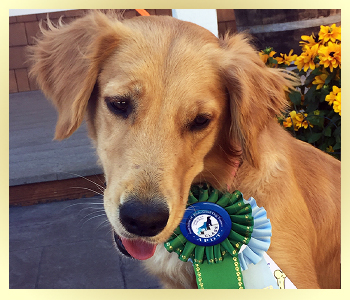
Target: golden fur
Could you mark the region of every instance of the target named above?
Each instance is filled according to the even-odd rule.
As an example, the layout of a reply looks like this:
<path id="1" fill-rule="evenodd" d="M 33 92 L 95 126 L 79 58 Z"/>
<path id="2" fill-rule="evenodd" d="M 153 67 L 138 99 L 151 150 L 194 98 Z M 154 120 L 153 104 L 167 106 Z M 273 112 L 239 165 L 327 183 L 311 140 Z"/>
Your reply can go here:
<path id="1" fill-rule="evenodd" d="M 298 288 L 340 288 L 340 162 L 317 149 L 290 136 L 276 121 L 275 116 L 286 110 L 285 87 L 291 87 L 291 78 L 287 74 L 265 66 L 245 35 L 237 34 L 218 39 L 208 31 L 196 25 L 169 17 L 139 17 L 122 21 L 96 11 L 68 25 L 49 26 L 32 50 L 33 66 L 31 72 L 37 79 L 42 89 L 55 105 L 59 113 L 55 138 L 62 139 L 69 137 L 87 116 L 90 137 L 94 143 L 104 171 L 107 184 L 104 196 L 105 210 L 114 229 L 120 236 L 129 235 L 120 223 L 118 207 L 131 192 L 149 199 L 162 194 L 171 210 L 167 225 L 158 235 L 143 239 L 159 245 L 154 256 L 145 262 L 147 268 L 161 279 L 167 288 L 196 288 L 192 265 L 179 261 L 175 253 L 169 255 L 162 245 L 178 225 L 184 212 L 190 185 L 194 182 L 207 182 L 219 189 L 241 190 L 246 199 L 253 196 L 259 205 L 265 208 L 272 223 L 272 242 L 268 253 Z M 126 119 L 116 116 L 108 110 L 104 98 L 127 94 L 136 103 L 135 112 Z M 200 114 L 209 115 L 210 123 L 204 130 L 190 131 L 187 126 Z"/>

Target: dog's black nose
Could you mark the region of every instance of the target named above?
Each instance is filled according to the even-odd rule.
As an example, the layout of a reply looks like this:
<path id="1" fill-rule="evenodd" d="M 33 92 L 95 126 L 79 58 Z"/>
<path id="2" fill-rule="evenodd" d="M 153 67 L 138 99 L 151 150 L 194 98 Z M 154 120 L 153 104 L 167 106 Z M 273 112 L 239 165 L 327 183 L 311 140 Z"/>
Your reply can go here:
<path id="1" fill-rule="evenodd" d="M 119 216 L 122 224 L 128 232 L 135 234 L 139 236 L 154 236 L 161 232 L 166 225 L 169 217 L 169 210 L 167 206 L 164 202 L 160 201 L 142 201 L 135 199 L 131 199 L 126 202 L 120 206 Z"/>

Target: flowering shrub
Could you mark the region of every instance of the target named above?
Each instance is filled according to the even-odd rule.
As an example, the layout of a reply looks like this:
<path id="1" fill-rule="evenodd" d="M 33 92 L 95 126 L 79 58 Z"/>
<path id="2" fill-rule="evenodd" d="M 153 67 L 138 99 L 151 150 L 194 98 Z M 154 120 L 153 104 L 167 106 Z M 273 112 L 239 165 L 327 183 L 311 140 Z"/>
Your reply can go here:
<path id="1" fill-rule="evenodd" d="M 302 51 L 300 55 L 294 54 L 292 49 L 288 55 L 281 53 L 279 57 L 275 57 L 276 53 L 272 48 L 267 48 L 259 53 L 261 58 L 268 67 L 289 68 L 300 76 L 302 83 L 296 90 L 289 93 L 288 96 L 293 110 L 286 113 L 284 118 L 279 119 L 280 124 L 293 133 L 296 138 L 312 144 L 318 148 L 340 159 L 341 141 L 341 28 L 334 24 L 331 26 L 321 26 L 318 35 L 305 36 L 301 36 L 300 46 Z"/>

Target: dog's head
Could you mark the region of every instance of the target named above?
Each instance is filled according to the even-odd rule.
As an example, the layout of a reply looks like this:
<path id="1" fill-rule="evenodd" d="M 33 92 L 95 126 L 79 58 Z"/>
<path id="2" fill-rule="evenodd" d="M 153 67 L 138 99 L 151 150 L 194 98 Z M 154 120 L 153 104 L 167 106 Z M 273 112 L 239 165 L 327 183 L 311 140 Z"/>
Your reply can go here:
<path id="1" fill-rule="evenodd" d="M 285 108 L 284 87 L 288 85 L 288 80 L 279 71 L 266 68 L 248 42 L 245 35 L 227 36 L 220 40 L 206 30 L 196 25 L 169 17 L 142 17 L 121 21 L 109 17 L 101 13 L 95 13 L 86 16 L 69 25 L 62 25 L 43 32 L 43 36 L 32 50 L 33 67 L 31 73 L 35 75 L 42 89 L 55 105 L 59 113 L 56 131 L 56 139 L 68 138 L 78 127 L 86 115 L 89 131 L 104 170 L 107 186 L 104 195 L 105 208 L 108 218 L 130 254 L 139 259 L 146 259 L 153 253 L 155 244 L 166 241 L 181 220 L 185 209 L 190 185 L 196 181 L 206 181 L 215 187 L 224 189 L 232 178 L 232 172 L 243 158 L 255 167 L 259 166 L 259 150 L 257 144 L 259 133 L 273 117 Z"/>

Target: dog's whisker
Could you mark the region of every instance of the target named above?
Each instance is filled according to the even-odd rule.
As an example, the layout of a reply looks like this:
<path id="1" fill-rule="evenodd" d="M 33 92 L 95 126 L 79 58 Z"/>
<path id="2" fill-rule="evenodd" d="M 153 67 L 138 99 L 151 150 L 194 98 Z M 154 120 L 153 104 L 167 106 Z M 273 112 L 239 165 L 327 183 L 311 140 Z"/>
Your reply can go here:
<path id="1" fill-rule="evenodd" d="M 115 231 L 111 225 L 109 229 L 109 230 L 106 231 L 106 235 L 110 235 L 108 236 L 113 235 L 114 235 Z M 111 224 L 109 222 L 105 224 L 106 227 L 108 224 L 108 223 Z"/>
<path id="2" fill-rule="evenodd" d="M 99 206 L 105 207 L 103 206 L 103 202 L 99 203 L 93 203 L 81 202 L 77 203 L 71 204 L 61 209 L 61 214 L 69 209 L 73 209 L 73 208 L 78 206 L 82 206 L 82 209 L 81 207 L 80 212 L 83 212 L 84 210 L 93 209 L 99 209 Z"/>
<path id="3" fill-rule="evenodd" d="M 103 195 L 103 194 L 92 189 L 84 187 L 71 187 L 69 188 L 81 189 L 90 191 L 98 195 L 104 196 Z"/>
<path id="4" fill-rule="evenodd" d="M 96 218 L 98 218 L 104 216 L 105 218 L 106 214 L 104 213 L 102 214 L 100 214 L 92 217 L 84 221 L 80 226 L 82 227 L 88 222 Z"/>
<path id="5" fill-rule="evenodd" d="M 72 208 L 78 205 L 86 205 L 86 203 L 79 202 L 81 203 L 77 203 L 71 204 L 63 208 L 62 207 L 62 211 Z"/>
<path id="6" fill-rule="evenodd" d="M 101 228 L 110 224 L 108 219 L 106 220 L 105 220 L 99 224 L 96 228 L 96 232 L 97 231 Z"/>
<path id="7" fill-rule="evenodd" d="M 104 210 L 104 208 L 102 209 L 98 207 L 84 207 L 86 208 L 82 208 L 78 213 L 78 215 L 85 214 L 85 211 L 89 211 L 88 212 L 92 210 L 94 211 L 89 213 L 90 214 L 94 214 L 92 213 L 100 212 Z M 87 216 L 85 215 L 83 218 L 84 218 Z"/>
<path id="8" fill-rule="evenodd" d="M 85 205 L 83 206 L 92 205 L 103 205 L 103 202 L 95 202 L 97 203 L 89 202 L 90 203 L 84 202 L 81 202 L 77 203 L 71 204 L 66 207 L 63 208 L 63 210 L 71 208 L 78 205 Z M 87 208 L 89 208 L 88 206 Z"/>
<path id="9" fill-rule="evenodd" d="M 100 230 L 106 230 L 106 233 L 110 234 L 111 232 L 111 228 L 107 226 L 110 225 L 109 221 L 108 219 L 103 221 L 95 228 L 94 233 L 95 234 Z"/>
<path id="10" fill-rule="evenodd" d="M 61 173 L 63 173 L 73 175 L 81 178 L 84 179 L 89 182 L 94 184 L 100 191 L 100 192 L 104 192 L 105 189 L 103 185 L 101 185 L 90 179 L 78 174 L 69 172 L 65 172 L 61 171 Z M 97 178 L 99 178 L 98 175 Z M 100 181 L 102 180 L 100 179 L 99 179 Z"/>
<path id="11" fill-rule="evenodd" d="M 98 175 L 97 177 L 98 179 L 101 184 L 100 186 L 103 190 L 104 192 L 106 185 L 107 184 L 103 181 L 102 180 Z"/>
<path id="12" fill-rule="evenodd" d="M 103 209 L 98 209 L 100 210 L 96 210 L 85 215 L 82 219 L 84 219 L 94 214 L 103 212 L 104 214 L 105 212 L 105 210 Z"/>
<path id="13" fill-rule="evenodd" d="M 98 214 L 100 215 L 102 214 L 106 214 L 104 209 L 99 209 L 94 211 L 84 215 L 85 216 L 80 217 L 80 221 L 78 223 L 81 227 L 81 224 L 84 224 L 90 217 L 91 216 Z"/>

